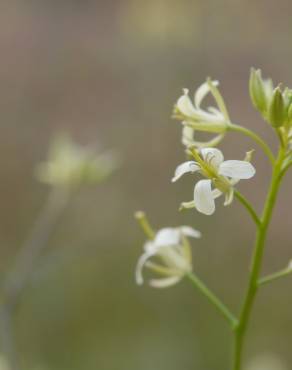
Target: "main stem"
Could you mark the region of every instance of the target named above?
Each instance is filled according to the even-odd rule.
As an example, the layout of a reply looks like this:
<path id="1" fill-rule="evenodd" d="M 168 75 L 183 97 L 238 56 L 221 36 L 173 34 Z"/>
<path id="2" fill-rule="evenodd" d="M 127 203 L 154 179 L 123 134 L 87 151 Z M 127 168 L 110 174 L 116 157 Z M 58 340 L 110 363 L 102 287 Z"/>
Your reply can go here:
<path id="1" fill-rule="evenodd" d="M 245 336 L 250 318 L 251 311 L 258 288 L 258 281 L 261 268 L 263 255 L 267 233 L 275 203 L 281 180 L 281 170 L 285 154 L 285 150 L 281 147 L 276 161 L 274 165 L 272 177 L 269 190 L 262 215 L 260 225 L 258 226 L 255 246 L 253 254 L 248 286 L 246 294 L 239 319 L 239 323 L 234 332 L 235 334 L 235 346 L 233 370 L 241 370 L 242 360 L 242 354 Z"/>

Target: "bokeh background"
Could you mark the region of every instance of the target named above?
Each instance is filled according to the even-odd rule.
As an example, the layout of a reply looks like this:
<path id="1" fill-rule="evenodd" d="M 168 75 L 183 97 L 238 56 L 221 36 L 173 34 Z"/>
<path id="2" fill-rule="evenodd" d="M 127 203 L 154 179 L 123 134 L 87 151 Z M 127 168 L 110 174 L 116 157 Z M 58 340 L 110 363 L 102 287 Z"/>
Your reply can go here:
<path id="1" fill-rule="evenodd" d="M 240 298 L 245 288 L 252 243 L 254 238 L 254 228 L 245 211 L 237 202 L 225 209 L 219 199 L 215 216 L 208 217 L 192 211 L 178 213 L 179 202 L 191 199 L 194 178 L 188 177 L 173 186 L 169 183 L 175 167 L 185 158 L 180 141 L 180 124 L 170 119 L 173 104 L 185 86 L 194 89 L 208 76 L 219 79 L 233 121 L 254 129 L 276 147 L 272 132 L 250 105 L 247 86 L 250 66 L 259 67 L 276 81 L 292 86 L 291 57 L 292 1 L 186 0 L 125 0 L 121 1 L 59 0 L 10 0 L 1 2 L 0 23 L 0 153 L 0 205 L 1 278 L 6 274 L 48 195 L 48 188 L 34 179 L 34 166 L 46 157 L 50 140 L 56 132 L 66 130 L 79 143 L 98 143 L 101 149 L 114 148 L 122 158 L 122 166 L 106 183 L 84 190 L 76 196 L 58 226 L 41 261 L 32 273 L 31 284 L 25 291 L 15 317 L 15 331 L 23 368 L 29 370 L 178 370 L 226 370 L 231 354 L 230 332 L 212 307 L 186 282 L 164 291 L 135 286 L 134 269 L 145 238 L 133 219 L 134 211 L 141 209 L 146 211 L 156 228 L 169 225 L 189 224 L 201 230 L 205 237 L 193 245 L 195 270 L 235 311 L 239 309 Z M 290 370 L 292 361 L 291 279 L 287 278 L 262 289 L 256 302 L 245 353 L 246 361 L 265 353 L 277 357 Z M 266 273 L 282 268 L 292 256 L 291 245 L 291 191 L 292 179 L 290 174 L 285 181 L 270 231 L 264 267 Z M 260 210 L 270 174 L 269 164 L 261 151 L 253 142 L 236 134 L 229 134 L 221 146 L 227 158 L 242 158 L 246 150 L 256 149 L 254 160 L 258 175 L 251 181 L 240 183 L 240 189 Z"/>

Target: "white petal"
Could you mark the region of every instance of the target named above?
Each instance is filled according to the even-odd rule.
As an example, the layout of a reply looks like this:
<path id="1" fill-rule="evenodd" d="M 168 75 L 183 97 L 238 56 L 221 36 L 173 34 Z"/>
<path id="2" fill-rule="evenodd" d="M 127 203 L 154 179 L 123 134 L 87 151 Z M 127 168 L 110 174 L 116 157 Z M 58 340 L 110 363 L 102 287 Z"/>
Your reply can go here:
<path id="1" fill-rule="evenodd" d="M 214 200 L 215 199 L 222 195 L 222 193 L 219 189 L 216 189 L 212 190 L 212 194 Z"/>
<path id="2" fill-rule="evenodd" d="M 196 141 L 195 140 L 191 142 L 188 143 L 187 141 L 182 141 L 184 145 L 189 146 L 189 147 L 192 146 L 197 148 L 201 148 L 208 147 L 217 146 L 224 137 L 224 134 L 219 134 L 212 139 L 208 141 L 204 142 Z"/>
<path id="3" fill-rule="evenodd" d="M 199 238 L 201 237 L 201 232 L 189 226 L 182 226 L 179 228 L 183 234 L 184 235 L 188 237 Z"/>
<path id="4" fill-rule="evenodd" d="M 174 276 L 167 278 L 155 279 L 151 279 L 149 282 L 149 283 L 152 287 L 159 288 L 164 288 L 169 287 L 176 284 L 177 283 L 182 279 L 182 276 Z"/>
<path id="5" fill-rule="evenodd" d="M 188 95 L 188 90 L 186 89 L 184 89 L 184 95 L 183 95 L 178 99 L 177 103 L 177 107 L 180 112 L 184 115 L 187 116 L 191 116 L 194 114 L 196 114 L 196 111 L 194 106 L 189 96 Z"/>
<path id="6" fill-rule="evenodd" d="M 214 198 L 212 193 L 211 184 L 211 180 L 200 180 L 196 185 L 194 191 L 194 199 L 195 205 L 198 211 L 204 214 L 209 215 L 213 214 L 215 210 L 215 205 Z"/>
<path id="7" fill-rule="evenodd" d="M 225 195 L 225 199 L 224 206 L 227 206 L 231 204 L 233 200 L 234 196 L 234 189 L 232 188 L 230 188 L 228 192 Z"/>
<path id="8" fill-rule="evenodd" d="M 254 176 L 256 172 L 254 166 L 250 163 L 246 161 L 230 160 L 222 162 L 219 169 L 219 174 L 227 177 L 239 179 L 248 179 Z"/>
<path id="9" fill-rule="evenodd" d="M 212 113 L 220 119 L 223 119 L 224 121 L 224 117 L 220 110 L 214 107 L 208 107 L 207 110 Z"/>
<path id="10" fill-rule="evenodd" d="M 154 242 L 152 241 L 147 241 L 144 245 L 144 251 L 149 254 L 153 254 L 156 253 L 157 248 Z"/>
<path id="11" fill-rule="evenodd" d="M 195 94 L 195 99 L 194 97 L 195 102 L 195 106 L 199 109 L 202 102 L 206 95 L 210 92 L 210 88 L 207 82 L 205 82 L 198 88 Z M 220 85 L 219 84 L 219 82 L 217 81 L 212 81 L 212 83 L 216 86 Z"/>
<path id="12" fill-rule="evenodd" d="M 144 266 L 147 261 L 153 254 L 148 253 L 144 253 L 139 259 L 137 263 L 135 274 L 136 278 L 136 282 L 138 285 L 142 285 L 144 280 L 143 277 L 142 271 Z"/>
<path id="13" fill-rule="evenodd" d="M 201 148 L 201 153 L 204 160 L 205 161 L 209 163 L 213 166 L 217 168 L 224 160 L 224 158 L 223 154 L 219 149 L 215 148 L 203 148 L 202 150 Z"/>
<path id="14" fill-rule="evenodd" d="M 198 164 L 196 162 L 192 161 L 187 161 L 178 166 L 175 171 L 174 177 L 172 178 L 172 182 L 174 182 L 176 181 L 182 176 L 186 173 L 193 173 L 199 170 L 200 170 L 200 168 Z"/>
<path id="15" fill-rule="evenodd" d="M 174 228 L 164 228 L 157 232 L 154 243 L 155 243 L 156 248 L 178 245 L 180 241 L 180 233 L 178 229 Z"/>
<path id="16" fill-rule="evenodd" d="M 194 129 L 190 127 L 186 126 L 183 126 L 182 133 L 182 144 L 188 147 L 193 145 L 194 135 Z"/>
<path id="17" fill-rule="evenodd" d="M 195 208 L 195 203 L 192 199 L 192 201 L 186 202 L 182 202 L 180 205 L 179 211 L 181 211 L 187 209 Z"/>

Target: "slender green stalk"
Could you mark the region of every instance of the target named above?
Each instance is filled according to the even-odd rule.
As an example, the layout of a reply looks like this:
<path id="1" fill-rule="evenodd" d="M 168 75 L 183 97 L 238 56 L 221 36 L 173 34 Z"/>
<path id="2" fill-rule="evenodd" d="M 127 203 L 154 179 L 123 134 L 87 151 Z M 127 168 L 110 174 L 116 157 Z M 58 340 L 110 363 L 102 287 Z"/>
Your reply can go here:
<path id="1" fill-rule="evenodd" d="M 281 146 L 278 157 L 273 168 L 273 172 L 270 186 L 261 219 L 261 223 L 258 227 L 254 251 L 253 254 L 248 286 L 245 298 L 243 303 L 238 325 L 235 330 L 235 346 L 233 370 L 241 370 L 242 362 L 242 355 L 244 340 L 250 317 L 251 311 L 258 288 L 258 281 L 261 268 L 267 232 L 270 222 L 275 203 L 281 180 L 281 170 L 284 158 L 285 158 L 285 150 Z"/>
<path id="2" fill-rule="evenodd" d="M 282 169 L 280 176 L 282 178 L 286 173 L 291 166 L 292 168 L 292 160 L 288 162 Z"/>
<path id="3" fill-rule="evenodd" d="M 235 197 L 241 202 L 250 214 L 252 218 L 258 227 L 261 225 L 261 221 L 253 207 L 243 195 L 237 190 L 235 190 L 234 193 Z"/>
<path id="4" fill-rule="evenodd" d="M 60 217 L 66 208 L 69 198 L 68 193 L 58 188 L 53 188 L 51 193 L 43 210 L 37 219 L 30 236 L 21 248 L 19 254 L 16 258 L 14 266 L 8 274 L 2 285 L 2 301 L 0 305 L 0 342 L 9 362 L 9 368 L 12 370 L 17 370 L 21 369 L 18 352 L 15 341 L 14 330 L 14 314 L 23 292 L 30 280 L 31 274 L 45 247 L 46 247 L 50 237 Z"/>
<path id="5" fill-rule="evenodd" d="M 238 321 L 237 319 L 230 311 L 214 293 L 193 273 L 190 273 L 186 275 L 193 285 L 209 300 L 211 304 L 213 304 L 219 313 L 227 320 L 233 330 L 237 325 Z"/>
<path id="6" fill-rule="evenodd" d="M 264 277 L 258 280 L 258 285 L 264 285 L 272 282 L 288 275 L 292 274 L 292 269 L 289 265 L 289 267 Z"/>
<path id="7" fill-rule="evenodd" d="M 269 147 L 262 138 L 252 131 L 246 128 L 239 125 L 233 124 L 231 124 L 228 126 L 229 130 L 239 132 L 253 139 L 263 150 L 271 162 L 273 165 L 275 161 L 275 158 L 270 148 Z"/>
<path id="8" fill-rule="evenodd" d="M 150 240 L 153 240 L 155 236 L 155 233 L 148 220 L 144 212 L 143 211 L 139 211 L 135 213 L 135 217 L 139 223 L 142 229 Z"/>

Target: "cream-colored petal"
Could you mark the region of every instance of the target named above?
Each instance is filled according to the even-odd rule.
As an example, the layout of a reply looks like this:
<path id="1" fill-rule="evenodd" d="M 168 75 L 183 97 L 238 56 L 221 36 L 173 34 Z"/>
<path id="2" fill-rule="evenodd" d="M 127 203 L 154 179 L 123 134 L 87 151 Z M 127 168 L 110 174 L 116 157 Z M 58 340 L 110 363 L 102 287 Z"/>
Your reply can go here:
<path id="1" fill-rule="evenodd" d="M 202 149 L 201 150 L 201 154 L 204 160 L 205 161 L 215 167 L 218 168 L 223 161 L 224 161 L 224 157 L 223 154 L 219 149 L 215 148 L 204 148 Z"/>
<path id="2" fill-rule="evenodd" d="M 212 195 L 214 199 L 215 199 L 221 196 L 222 194 L 222 193 L 219 189 L 215 189 L 213 190 L 212 191 Z"/>
<path id="3" fill-rule="evenodd" d="M 232 188 L 231 187 L 227 193 L 225 193 L 225 199 L 224 206 L 227 206 L 231 204 L 233 200 L 234 196 L 234 189 Z"/>
<path id="4" fill-rule="evenodd" d="M 219 174 L 228 177 L 238 179 L 248 179 L 254 176 L 256 172 L 254 166 L 250 163 L 246 161 L 230 160 L 229 160 L 222 162 L 219 168 Z"/>
<path id="5" fill-rule="evenodd" d="M 138 285 L 142 285 L 144 281 L 143 276 L 143 269 L 147 261 L 153 254 L 147 253 L 145 253 L 141 255 L 141 256 L 138 260 L 136 267 L 135 274 L 136 278 L 136 282 Z"/>
<path id="6" fill-rule="evenodd" d="M 200 180 L 196 185 L 194 189 L 194 200 L 196 208 L 198 211 L 204 214 L 209 215 L 213 214 L 215 210 L 215 205 L 214 198 L 212 193 L 211 184 L 211 180 Z"/>
<path id="7" fill-rule="evenodd" d="M 210 88 L 207 82 L 204 82 L 196 91 L 194 99 L 196 108 L 200 108 L 200 106 L 203 100 L 210 91 Z M 219 82 L 217 81 L 213 81 L 213 84 L 216 86 L 220 85 L 219 84 Z"/>
<path id="8" fill-rule="evenodd" d="M 149 282 L 150 286 L 154 287 L 155 288 L 166 288 L 174 285 L 178 283 L 182 278 L 182 276 L 172 276 L 172 277 L 157 279 L 151 279 Z"/>
<path id="9" fill-rule="evenodd" d="M 186 146 L 186 147 L 190 147 L 193 146 L 194 140 L 194 129 L 188 126 L 183 126 L 182 133 L 182 144 Z"/>
<path id="10" fill-rule="evenodd" d="M 188 90 L 186 89 L 184 89 L 184 94 L 178 99 L 177 104 L 177 108 L 183 115 L 187 116 L 191 116 L 194 114 L 196 114 L 196 110 L 188 94 Z"/>
<path id="11" fill-rule="evenodd" d="M 178 245 L 180 241 L 180 234 L 179 229 L 175 228 L 163 228 L 157 232 L 154 242 L 157 249 L 161 247 L 164 247 Z"/>
<path id="12" fill-rule="evenodd" d="M 185 174 L 188 173 L 193 173 L 201 169 L 200 168 L 200 167 L 196 162 L 192 161 L 188 161 L 181 164 L 176 168 L 174 176 L 171 181 L 174 182 L 176 181 Z"/>
<path id="13" fill-rule="evenodd" d="M 199 238 L 201 237 L 201 232 L 189 226 L 182 226 L 179 228 L 180 230 L 183 234 L 184 235 L 188 237 Z"/>

